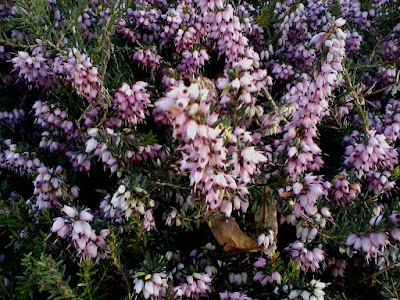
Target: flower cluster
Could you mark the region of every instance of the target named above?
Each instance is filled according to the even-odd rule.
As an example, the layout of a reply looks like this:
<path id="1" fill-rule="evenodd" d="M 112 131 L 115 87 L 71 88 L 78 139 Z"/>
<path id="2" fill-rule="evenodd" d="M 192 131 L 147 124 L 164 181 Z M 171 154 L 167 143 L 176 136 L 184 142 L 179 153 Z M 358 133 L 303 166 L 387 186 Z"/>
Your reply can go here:
<path id="1" fill-rule="evenodd" d="M 17 150 L 17 145 L 13 144 L 11 140 L 4 140 L 5 147 L 1 147 L 0 159 L 0 163 L 1 169 L 5 170 L 9 170 L 15 173 L 19 173 L 22 177 L 25 174 L 32 174 L 37 173 L 38 169 L 44 166 L 42 162 L 37 158 L 35 153 L 31 153 L 27 152 L 19 153 Z"/>
<path id="2" fill-rule="evenodd" d="M 177 70 L 184 74 L 188 74 L 190 75 L 194 74 L 198 74 L 202 68 L 209 59 L 209 57 L 205 49 L 201 49 L 200 51 L 196 50 L 192 51 L 185 51 L 182 55 L 183 57 L 182 62 L 177 68 Z"/>
<path id="3" fill-rule="evenodd" d="M 76 249 L 77 255 L 83 260 L 87 254 L 92 259 L 105 259 L 107 252 L 107 248 L 106 239 L 109 232 L 107 229 L 102 229 L 97 236 L 96 233 L 92 228 L 90 224 L 94 219 L 93 213 L 92 215 L 87 208 L 79 212 L 75 207 L 64 205 L 61 211 L 64 216 L 55 218 L 51 230 L 54 234 L 55 232 L 60 239 L 70 239 L 71 245 Z"/>
<path id="4" fill-rule="evenodd" d="M 181 138 L 184 143 L 178 149 L 182 154 L 182 158 L 178 163 L 181 173 L 190 173 L 190 184 L 195 191 L 200 190 L 205 196 L 206 203 L 209 209 L 213 210 L 219 207 L 229 218 L 233 208 L 246 210 L 248 205 L 244 204 L 239 198 L 222 191 L 228 188 L 237 193 L 242 197 L 246 197 L 248 193 L 245 185 L 251 182 L 251 176 L 257 174 L 257 165 L 268 160 L 253 147 L 248 147 L 242 150 L 240 157 L 235 150 L 235 146 L 241 139 L 244 143 L 253 141 L 252 137 L 242 129 L 236 128 L 230 135 L 227 128 L 225 133 L 221 138 L 222 128 L 215 125 L 218 120 L 218 114 L 210 112 L 215 101 L 215 88 L 207 79 L 201 79 L 187 87 L 182 83 L 175 87 L 163 98 L 156 102 L 156 107 L 168 113 L 174 127 L 173 135 L 175 139 Z M 229 149 L 224 146 L 224 140 L 228 140 L 232 145 Z M 232 164 L 227 163 L 228 153 L 232 153 Z M 223 172 L 230 166 L 234 167 L 230 173 Z M 229 198 L 225 200 L 221 198 L 224 194 Z M 240 177 L 237 184 L 234 180 Z M 236 199 L 234 206 L 231 200 Z M 196 123 L 195 119 L 201 120 Z"/>
<path id="5" fill-rule="evenodd" d="M 99 1 L 92 1 L 91 5 L 85 8 L 83 14 L 78 17 L 77 22 L 80 26 L 81 31 L 84 36 L 88 39 L 92 39 L 94 37 L 100 35 L 98 33 L 109 20 L 110 19 L 111 9 L 110 7 L 103 7 L 99 5 Z M 111 2 L 113 1 L 108 1 Z M 104 3 L 107 4 L 109 3 Z"/>
<path id="6" fill-rule="evenodd" d="M 64 111 L 57 107 L 53 109 L 46 103 L 39 100 L 35 102 L 32 108 L 34 110 L 35 124 L 41 127 L 45 130 L 42 134 L 43 139 L 42 140 L 46 144 L 41 148 L 48 148 L 51 152 L 59 150 L 60 144 L 55 141 L 50 141 L 45 137 L 49 136 L 51 130 L 53 137 L 64 136 L 65 134 L 68 138 L 69 142 L 78 142 L 81 140 L 79 132 L 75 125 L 72 121 L 68 119 L 68 113 Z"/>
<path id="7" fill-rule="evenodd" d="M 7 247 L 0 251 L 0 277 L 4 278 L 6 294 L 12 295 L 17 290 L 40 298 L 47 290 L 50 297 L 89 298 L 109 297 L 152 299 L 263 299 L 267 297 L 283 299 L 314 299 L 335 298 L 335 288 L 324 289 L 329 284 L 346 287 L 349 279 L 360 289 L 365 284 L 371 287 L 371 298 L 394 298 L 400 272 L 394 268 L 400 262 L 400 207 L 398 202 L 400 111 L 400 30 L 398 1 L 382 0 L 361 1 L 283 0 L 274 1 L 182 0 L 103 0 L 47 1 L 14 1 L 0 6 L 0 238 Z M 357 290 L 343 289 L 343 298 L 361 298 Z M 50 232 L 58 236 L 57 242 L 40 238 Z"/>
<path id="8" fill-rule="evenodd" d="M 42 86 L 48 88 L 52 85 L 51 78 L 53 76 L 53 72 L 51 68 L 52 61 L 50 57 L 49 53 L 44 51 L 43 47 L 39 46 L 33 50 L 31 56 L 28 52 L 20 51 L 19 50 L 18 55 L 11 60 L 14 66 L 14 70 L 18 73 L 19 77 L 36 86 Z"/>
<path id="9" fill-rule="evenodd" d="M 351 247 L 355 250 L 360 250 L 361 248 L 364 253 L 367 260 L 371 257 L 377 258 L 378 255 L 382 255 L 384 250 L 387 245 L 388 247 L 389 243 L 388 236 L 383 232 L 379 233 L 372 233 L 367 236 L 362 237 L 358 237 L 356 234 L 352 234 L 348 237 L 346 242 L 346 246 Z"/>
<path id="10" fill-rule="evenodd" d="M 311 280 L 307 288 L 309 289 L 305 290 L 292 290 L 289 295 L 287 299 L 312 299 L 323 300 L 325 295 L 324 289 L 326 288 L 327 284 L 317 280 L 313 279 L 314 280 Z"/>
<path id="11" fill-rule="evenodd" d="M 20 124 L 22 122 L 25 120 L 25 111 L 22 109 L 20 109 L 15 108 L 11 111 L 1 111 L 0 114 L 0 122 L 3 126 L 7 126 L 12 129 L 15 130 Z"/>
<path id="12" fill-rule="evenodd" d="M 359 179 L 366 179 L 368 183 L 368 190 L 378 193 L 385 190 L 389 190 L 394 187 L 394 182 L 390 181 L 391 172 L 398 163 L 398 153 L 392 146 L 388 144 L 384 135 L 378 134 L 375 130 L 371 130 L 366 134 L 361 134 L 356 131 L 346 140 L 349 144 L 346 148 L 345 155 L 348 157 L 343 161 L 344 165 L 352 165 L 355 169 L 355 176 Z M 368 142 L 364 144 L 364 138 L 366 138 Z"/>
<path id="13" fill-rule="evenodd" d="M 38 175 L 33 182 L 34 186 L 34 190 L 33 195 L 36 199 L 36 205 L 39 210 L 47 207 L 51 206 L 55 207 L 58 203 L 58 199 L 61 198 L 63 190 L 61 187 L 62 181 L 62 172 L 63 170 L 61 166 L 59 166 L 54 170 L 43 166 L 37 169 Z"/>
<path id="14" fill-rule="evenodd" d="M 346 262 L 342 260 L 335 260 L 334 262 L 330 262 L 328 268 L 329 269 L 332 276 L 335 277 L 339 277 L 337 276 L 344 277 L 344 273 L 346 269 Z"/>
<path id="15" fill-rule="evenodd" d="M 361 194 L 361 185 L 358 183 L 351 183 L 348 179 L 348 174 L 345 172 L 347 171 L 343 171 L 333 179 L 333 187 L 332 191 L 331 200 L 335 202 L 344 204 L 353 200 L 357 197 L 360 192 Z"/>
<path id="16" fill-rule="evenodd" d="M 156 299 L 165 296 L 166 292 L 166 287 L 168 287 L 166 276 L 167 275 L 163 273 L 159 273 L 147 274 L 141 279 L 140 273 L 135 273 L 134 286 L 135 294 L 140 295 L 142 292 L 145 299 Z"/>
<path id="17" fill-rule="evenodd" d="M 262 271 L 258 271 L 253 278 L 253 281 L 259 281 L 262 286 L 275 283 L 280 286 L 282 278 L 280 273 L 276 271 L 272 272 L 271 274 L 267 275 Z M 265 258 L 260 258 L 255 264 L 254 262 L 254 267 L 258 268 L 262 268 L 266 266 L 267 262 Z"/>
<path id="18" fill-rule="evenodd" d="M 396 99 L 391 99 L 387 105 L 386 107 L 385 120 L 385 126 L 384 133 L 385 137 L 388 137 L 392 142 L 396 142 L 400 133 L 400 105 L 399 101 L 395 100 Z"/>
<path id="19" fill-rule="evenodd" d="M 154 200 L 150 199 L 148 193 L 140 187 L 136 187 L 129 191 L 125 185 L 121 184 L 118 189 L 114 194 L 111 199 L 104 199 L 100 206 L 100 208 L 105 217 L 115 220 L 117 222 L 121 222 L 125 219 L 129 219 L 132 214 L 139 214 L 143 216 L 143 225 L 147 232 L 151 230 L 151 229 L 155 229 L 155 224 L 154 220 L 153 215 Z"/>
<path id="20" fill-rule="evenodd" d="M 296 262 L 300 263 L 302 269 L 306 270 L 310 269 L 313 273 L 324 265 L 325 255 L 324 251 L 319 248 L 315 248 L 311 250 L 307 249 L 303 243 L 299 241 L 296 241 L 288 246 L 285 250 L 290 252 L 291 259 Z"/>
<path id="21" fill-rule="evenodd" d="M 125 82 L 115 95 L 113 102 L 113 109 L 117 115 L 115 125 L 119 127 L 121 126 L 121 122 L 134 126 L 143 122 L 146 116 L 147 106 L 151 103 L 150 99 L 150 95 L 148 94 L 146 89 L 148 85 L 146 82 L 138 81 L 131 87 Z"/>
<path id="22" fill-rule="evenodd" d="M 53 69 L 55 73 L 65 77 L 65 80 L 73 85 L 77 92 L 82 95 L 90 101 L 99 101 L 98 96 L 101 91 L 101 83 L 98 72 L 98 68 L 93 65 L 90 58 L 85 54 L 81 53 L 78 49 L 74 48 L 69 50 L 67 58 L 60 57 L 55 60 L 53 64 Z"/>
<path id="23" fill-rule="evenodd" d="M 296 196 L 297 200 L 294 205 L 294 213 L 296 217 L 300 217 L 300 216 L 303 211 L 309 216 L 315 215 L 318 210 L 316 206 L 317 201 L 321 196 L 326 196 L 331 186 L 330 182 L 324 182 L 321 177 L 310 175 L 312 174 L 308 174 L 304 176 L 304 182 L 295 182 L 292 187 L 293 194 Z M 284 191 L 282 190 L 279 192 L 284 193 Z"/>
<path id="24" fill-rule="evenodd" d="M 153 72 L 159 68 L 162 61 L 162 57 L 158 55 L 154 47 L 152 48 L 145 49 L 141 49 L 137 50 L 133 56 L 133 60 L 139 63 L 144 69 L 148 69 L 149 71 Z"/>
<path id="25" fill-rule="evenodd" d="M 220 300 L 251 300 L 253 299 L 249 297 L 245 294 L 240 292 L 222 292 L 224 293 L 220 293 Z"/>
<path id="26" fill-rule="evenodd" d="M 210 267 L 207 267 L 205 273 L 193 273 L 189 275 L 185 276 L 184 281 L 179 285 L 174 287 L 175 296 L 180 297 L 185 296 L 192 299 L 198 299 L 201 297 L 207 296 L 211 291 L 212 273 Z"/>

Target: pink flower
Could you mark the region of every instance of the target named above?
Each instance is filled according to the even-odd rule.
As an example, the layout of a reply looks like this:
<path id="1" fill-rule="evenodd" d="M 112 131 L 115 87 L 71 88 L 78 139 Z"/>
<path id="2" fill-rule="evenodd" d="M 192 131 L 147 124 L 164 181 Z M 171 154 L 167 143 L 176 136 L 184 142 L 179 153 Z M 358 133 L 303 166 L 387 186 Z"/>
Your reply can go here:
<path id="1" fill-rule="evenodd" d="M 400 242 L 400 228 L 394 228 L 396 229 L 392 229 L 390 233 L 393 238 L 397 241 Z"/>
<path id="2" fill-rule="evenodd" d="M 79 215 L 80 220 L 85 221 L 93 221 L 93 216 L 89 211 L 89 209 L 84 209 L 86 210 L 81 211 Z"/>
<path id="3" fill-rule="evenodd" d="M 297 182 L 293 185 L 293 192 L 297 195 L 299 195 L 303 188 L 303 185 L 301 183 Z"/>
<path id="4" fill-rule="evenodd" d="M 65 213 L 68 217 L 73 218 L 75 218 L 78 212 L 77 211 L 75 208 L 65 205 L 64 206 L 61 211 Z"/>
<path id="5" fill-rule="evenodd" d="M 55 219 L 54 220 L 51 230 L 53 232 L 57 232 L 64 226 L 65 222 L 65 220 L 61 217 L 59 217 Z"/>
<path id="6" fill-rule="evenodd" d="M 86 148 L 85 152 L 88 153 L 92 152 L 97 147 L 98 143 L 96 139 L 92 138 L 90 139 L 86 142 Z"/>
<path id="7" fill-rule="evenodd" d="M 97 257 L 98 252 L 97 250 L 98 248 L 91 240 L 88 244 L 87 242 L 86 249 L 85 248 L 87 254 L 88 253 L 90 257 L 91 258 L 93 259 Z"/>
<path id="8" fill-rule="evenodd" d="M 265 266 L 266 264 L 267 263 L 265 258 L 260 258 L 252 265 L 256 268 L 261 268 Z"/>

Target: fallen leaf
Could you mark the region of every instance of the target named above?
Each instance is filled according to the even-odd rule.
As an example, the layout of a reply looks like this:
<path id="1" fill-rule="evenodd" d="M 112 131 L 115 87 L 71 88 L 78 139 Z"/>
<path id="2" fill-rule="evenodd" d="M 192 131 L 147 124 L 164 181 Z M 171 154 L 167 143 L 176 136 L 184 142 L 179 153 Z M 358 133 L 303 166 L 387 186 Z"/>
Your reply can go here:
<path id="1" fill-rule="evenodd" d="M 262 223 L 262 227 L 266 229 L 270 229 L 274 231 L 274 241 L 269 247 L 265 249 L 259 246 L 257 242 L 251 238 L 241 230 L 234 217 L 226 218 L 224 214 L 220 214 L 214 217 L 209 221 L 209 225 L 214 236 L 220 246 L 223 246 L 224 251 L 234 254 L 248 253 L 262 251 L 267 255 L 275 253 L 277 248 L 276 243 L 278 230 L 277 213 L 277 203 L 275 202 L 268 208 L 265 206 L 261 207 L 255 214 L 255 220 Z"/>
<path id="2" fill-rule="evenodd" d="M 227 219 L 224 215 L 217 215 L 211 220 L 210 225 L 211 230 L 216 239 L 220 246 L 223 246 L 224 251 L 234 254 L 238 254 L 245 253 L 262 251 L 264 249 L 258 246 L 257 242 L 245 234 L 240 228 L 235 219 L 236 218 L 231 217 Z"/>

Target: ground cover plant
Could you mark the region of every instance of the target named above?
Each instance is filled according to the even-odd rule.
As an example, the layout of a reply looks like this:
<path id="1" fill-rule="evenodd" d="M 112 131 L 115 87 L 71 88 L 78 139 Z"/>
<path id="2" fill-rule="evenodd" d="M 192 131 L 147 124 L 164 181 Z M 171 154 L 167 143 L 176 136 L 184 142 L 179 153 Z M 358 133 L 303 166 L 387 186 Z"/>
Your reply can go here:
<path id="1" fill-rule="evenodd" d="M 176 0 L 14 0 L 0 5 L 0 298 L 5 299 L 307 299 L 400 299 L 400 206 L 399 199 L 400 71 L 400 3 L 395 0 L 290 0 L 282 1 Z"/>

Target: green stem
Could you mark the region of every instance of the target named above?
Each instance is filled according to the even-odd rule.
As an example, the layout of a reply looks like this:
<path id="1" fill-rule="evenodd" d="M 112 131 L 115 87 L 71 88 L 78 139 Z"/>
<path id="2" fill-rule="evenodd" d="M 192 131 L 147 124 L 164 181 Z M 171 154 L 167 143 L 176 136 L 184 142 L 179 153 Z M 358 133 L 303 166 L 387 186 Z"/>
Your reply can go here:
<path id="1" fill-rule="evenodd" d="M 128 295 L 128 299 L 131 300 L 132 298 L 132 290 L 131 285 L 129 281 L 129 279 L 125 271 L 120 262 L 119 258 L 117 254 L 117 248 L 116 239 L 113 228 L 111 228 L 110 233 L 110 240 L 111 238 L 110 245 L 110 260 L 111 258 L 113 264 L 117 269 L 118 271 L 122 276 L 125 282 L 125 287 L 127 291 Z"/>
<path id="2" fill-rule="evenodd" d="M 365 133 L 366 139 L 369 139 L 369 130 L 368 119 L 366 113 L 366 112 L 362 107 L 362 105 L 359 97 L 357 93 L 356 89 L 353 85 L 348 71 L 344 66 L 343 68 L 346 80 L 346 82 L 350 90 L 350 92 L 353 97 L 357 110 L 359 116 L 363 124 L 363 128 Z"/>

